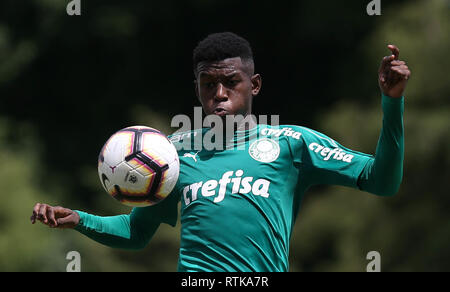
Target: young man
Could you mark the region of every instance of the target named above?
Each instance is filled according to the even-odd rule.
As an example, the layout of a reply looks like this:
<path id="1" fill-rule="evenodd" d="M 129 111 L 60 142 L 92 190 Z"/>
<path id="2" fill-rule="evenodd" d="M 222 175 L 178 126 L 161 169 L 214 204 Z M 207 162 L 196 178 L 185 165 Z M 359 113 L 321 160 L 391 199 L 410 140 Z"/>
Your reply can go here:
<path id="1" fill-rule="evenodd" d="M 410 72 L 404 61 L 398 60 L 399 51 L 395 46 L 389 45 L 392 55 L 383 58 L 379 71 L 379 83 L 382 93 L 383 125 L 375 156 L 368 155 L 345 148 L 329 137 L 310 129 L 298 126 L 272 126 L 253 123 L 238 124 L 231 139 L 224 139 L 224 149 L 198 149 L 185 147 L 179 151 L 181 167 L 179 179 L 173 192 L 163 202 L 150 207 L 134 208 L 130 214 L 108 217 L 101 217 L 61 207 L 54 207 L 43 204 L 36 204 L 31 219 L 33 224 L 38 220 L 52 227 L 63 228 L 73 228 L 98 242 L 111 247 L 130 249 L 144 249 L 162 222 L 175 226 L 177 219 L 177 204 L 181 199 L 181 243 L 178 266 L 178 271 L 288 271 L 288 260 L 290 237 L 303 195 L 310 186 L 318 184 L 331 184 L 348 186 L 379 195 L 395 195 L 401 183 L 403 162 L 403 94 Z M 255 73 L 251 48 L 246 40 L 232 33 L 211 34 L 194 49 L 195 90 L 206 114 L 222 117 L 237 115 L 248 116 L 252 114 L 252 100 L 261 90 L 261 76 Z M 171 137 L 175 144 L 193 145 L 196 133 L 203 137 L 212 129 L 205 128 L 193 132 L 189 135 L 175 135 Z"/>

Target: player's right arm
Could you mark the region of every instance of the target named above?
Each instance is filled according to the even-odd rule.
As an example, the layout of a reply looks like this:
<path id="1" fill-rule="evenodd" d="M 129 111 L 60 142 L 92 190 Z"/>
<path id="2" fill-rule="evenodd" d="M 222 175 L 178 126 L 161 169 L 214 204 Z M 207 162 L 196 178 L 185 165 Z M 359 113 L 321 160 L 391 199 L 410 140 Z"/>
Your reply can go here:
<path id="1" fill-rule="evenodd" d="M 81 211 L 73 210 L 62 207 L 55 207 L 45 204 L 35 204 L 31 218 L 30 218 L 33 225 L 37 220 L 50 227 L 55 228 L 71 228 L 76 230 L 97 242 L 113 248 L 130 249 L 136 250 L 144 248 L 148 243 L 156 232 L 161 223 L 166 223 L 175 226 L 177 219 L 177 203 L 176 196 L 171 195 L 159 204 L 148 207 L 133 208 L 130 214 L 106 217 L 89 214 Z"/>

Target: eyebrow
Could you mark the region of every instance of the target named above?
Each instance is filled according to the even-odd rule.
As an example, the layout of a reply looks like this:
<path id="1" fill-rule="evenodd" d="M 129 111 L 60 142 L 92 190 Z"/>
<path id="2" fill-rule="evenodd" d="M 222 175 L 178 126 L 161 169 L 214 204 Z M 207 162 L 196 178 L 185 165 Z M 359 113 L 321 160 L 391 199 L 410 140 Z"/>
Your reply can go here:
<path id="1" fill-rule="evenodd" d="M 207 72 L 201 72 L 199 78 L 199 79 L 206 78 L 216 77 L 216 75 L 205 73 Z M 232 78 L 236 76 L 241 74 L 241 72 L 233 72 L 231 73 L 222 75 L 227 78 Z"/>

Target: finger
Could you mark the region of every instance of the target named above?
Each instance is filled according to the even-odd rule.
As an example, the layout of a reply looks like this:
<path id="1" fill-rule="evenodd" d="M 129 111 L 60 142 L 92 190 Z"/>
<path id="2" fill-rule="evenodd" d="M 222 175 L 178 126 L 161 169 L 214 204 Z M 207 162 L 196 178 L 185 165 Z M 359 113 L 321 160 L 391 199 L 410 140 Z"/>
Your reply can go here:
<path id="1" fill-rule="evenodd" d="M 385 79 L 388 72 L 391 65 L 390 63 L 393 61 L 394 61 L 395 56 L 393 55 L 389 55 L 391 56 L 385 56 L 382 60 L 379 70 L 380 78 L 382 73 L 383 74 L 385 75 L 384 77 Z"/>
<path id="2" fill-rule="evenodd" d="M 396 80 L 395 84 L 396 83 L 402 80 L 409 80 L 411 73 L 409 69 L 401 68 L 402 67 L 399 67 L 392 69 L 393 80 L 394 79 Z"/>
<path id="3" fill-rule="evenodd" d="M 55 216 L 56 218 L 67 217 L 65 216 L 70 215 L 70 212 L 65 208 L 58 206 L 57 206 L 53 208 L 54 210 Z"/>
<path id="4" fill-rule="evenodd" d="M 46 224 L 48 222 L 46 214 L 47 210 L 47 205 L 45 204 L 41 204 L 40 209 L 39 207 L 38 217 L 38 221 L 39 219 L 42 223 Z"/>
<path id="5" fill-rule="evenodd" d="M 408 71 L 409 73 L 409 68 L 405 65 L 402 65 L 398 66 L 394 66 L 390 69 L 393 71 L 398 72 L 404 72 Z"/>
<path id="6" fill-rule="evenodd" d="M 408 69 L 408 66 L 406 64 L 402 64 L 400 65 L 393 66 L 390 68 L 397 68 Z"/>
<path id="7" fill-rule="evenodd" d="M 410 71 L 406 69 L 396 68 L 394 71 L 397 75 L 398 76 L 401 78 L 405 79 L 405 77 L 409 78 L 410 74 Z"/>
<path id="8" fill-rule="evenodd" d="M 390 65 L 393 66 L 398 66 L 405 65 L 407 64 L 403 61 L 398 60 L 394 60 L 390 62 Z"/>
<path id="9" fill-rule="evenodd" d="M 58 225 L 60 226 L 64 226 L 63 225 L 68 223 L 70 220 L 70 215 L 66 217 L 59 218 L 56 220 Z"/>
<path id="10" fill-rule="evenodd" d="M 395 56 L 393 55 L 388 55 L 390 56 L 385 56 L 382 60 L 382 67 L 386 67 L 389 66 L 392 61 L 394 61 Z"/>
<path id="11" fill-rule="evenodd" d="M 391 50 L 392 54 L 395 56 L 395 60 L 398 60 L 399 54 L 399 50 L 397 46 L 393 45 L 388 45 L 388 49 Z"/>
<path id="12" fill-rule="evenodd" d="M 54 208 L 49 207 L 47 211 L 47 216 L 49 219 L 51 227 L 56 227 L 57 225 L 57 224 L 55 216 Z"/>
<path id="13" fill-rule="evenodd" d="M 35 224 L 36 220 L 40 207 L 40 205 L 42 204 L 39 203 L 35 204 L 35 205 L 33 209 L 33 213 L 30 219 L 31 219 L 32 224 Z"/>
<path id="14" fill-rule="evenodd" d="M 57 219 L 57 223 L 58 227 L 63 228 L 67 227 L 71 227 L 75 225 L 75 220 L 76 218 L 74 214 L 68 216 L 60 218 Z"/>

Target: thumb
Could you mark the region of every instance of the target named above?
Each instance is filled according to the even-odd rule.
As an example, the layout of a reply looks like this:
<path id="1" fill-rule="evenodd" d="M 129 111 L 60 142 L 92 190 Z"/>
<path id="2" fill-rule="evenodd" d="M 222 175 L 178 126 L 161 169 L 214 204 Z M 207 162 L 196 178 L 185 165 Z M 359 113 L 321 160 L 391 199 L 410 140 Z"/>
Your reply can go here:
<path id="1" fill-rule="evenodd" d="M 57 221 L 57 227 L 62 228 L 73 228 L 78 225 L 79 221 L 79 216 L 75 212 L 65 217 L 59 218 L 55 221 Z"/>

